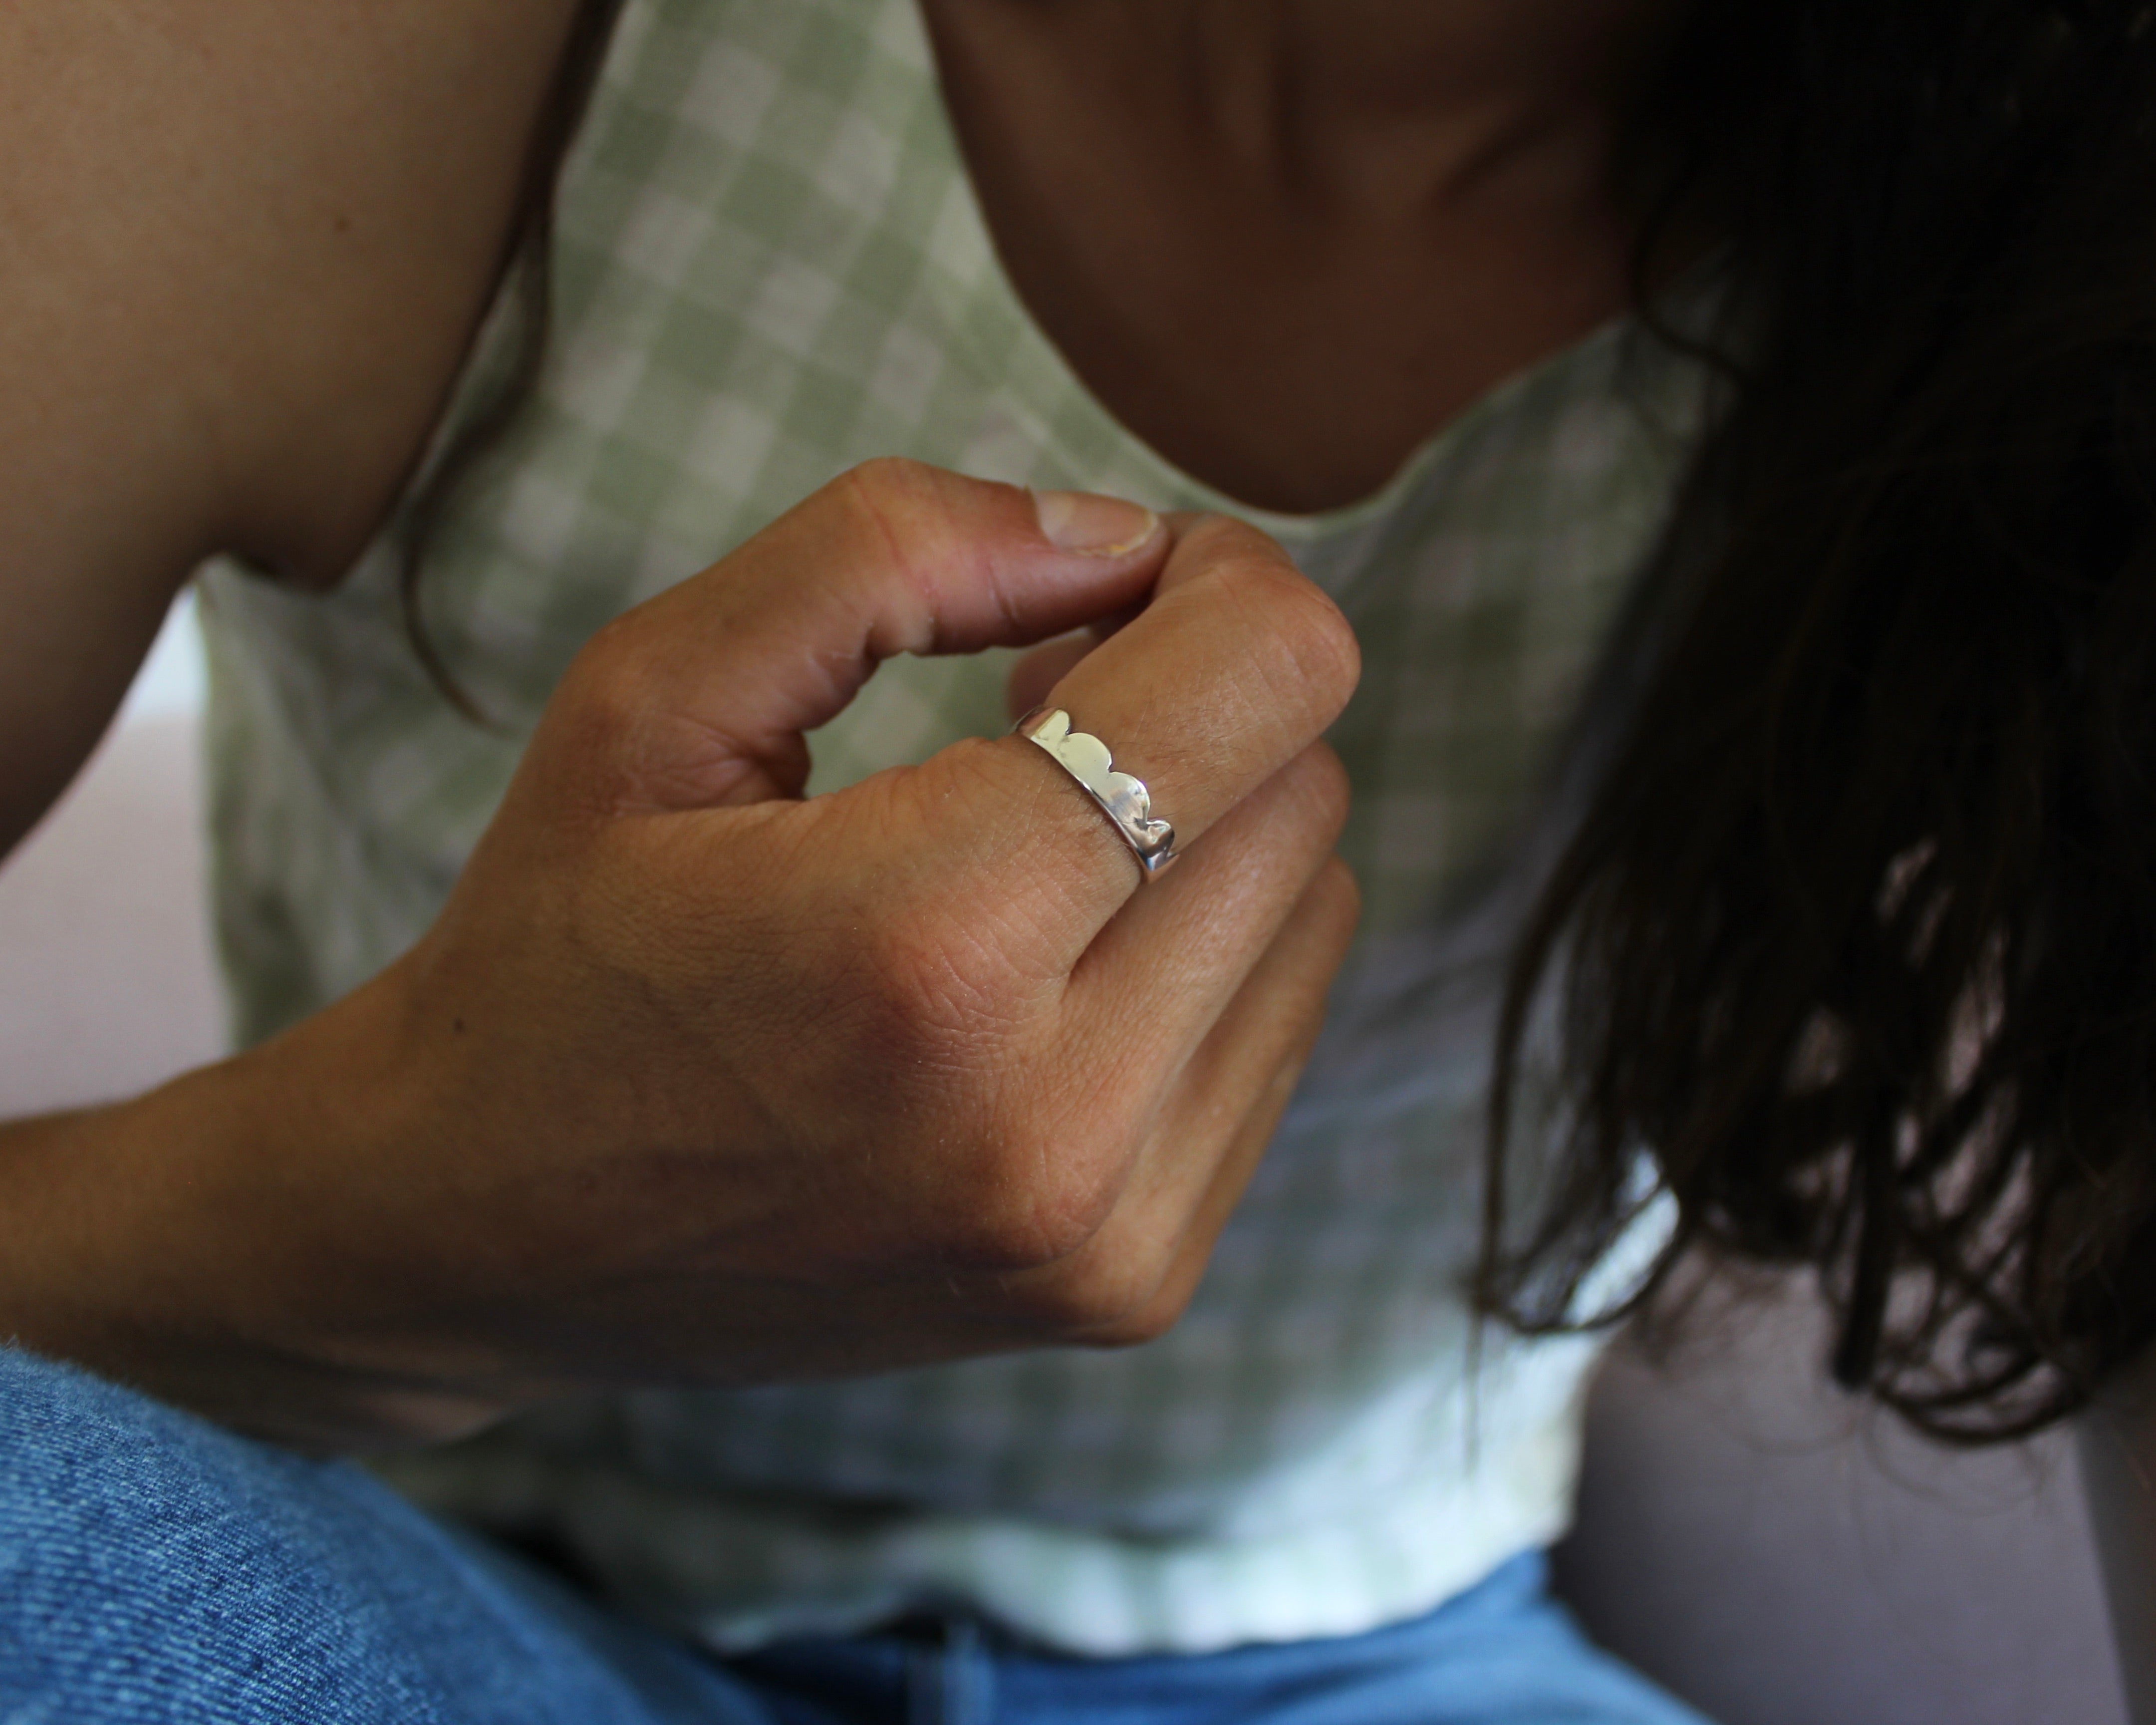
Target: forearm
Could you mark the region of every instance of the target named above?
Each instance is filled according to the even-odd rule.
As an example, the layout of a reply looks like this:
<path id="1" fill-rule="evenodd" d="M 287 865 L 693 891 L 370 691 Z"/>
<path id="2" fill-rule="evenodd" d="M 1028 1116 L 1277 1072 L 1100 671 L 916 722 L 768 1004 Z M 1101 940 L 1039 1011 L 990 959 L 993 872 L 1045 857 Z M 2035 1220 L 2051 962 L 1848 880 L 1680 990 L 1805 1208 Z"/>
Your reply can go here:
<path id="1" fill-rule="evenodd" d="M 387 1229 L 369 1231 L 370 1171 L 399 1106 L 387 1001 L 363 994 L 275 1044 L 181 1077 L 132 1101 L 0 1126 L 0 1332 L 33 1351 L 74 1362 L 249 1432 L 313 1449 L 365 1448 L 451 1435 L 500 1412 L 501 1404 L 470 1389 L 483 1367 L 432 1358 L 401 1306 L 425 1299 Z M 429 1243 L 406 1241 L 414 1260 Z"/>

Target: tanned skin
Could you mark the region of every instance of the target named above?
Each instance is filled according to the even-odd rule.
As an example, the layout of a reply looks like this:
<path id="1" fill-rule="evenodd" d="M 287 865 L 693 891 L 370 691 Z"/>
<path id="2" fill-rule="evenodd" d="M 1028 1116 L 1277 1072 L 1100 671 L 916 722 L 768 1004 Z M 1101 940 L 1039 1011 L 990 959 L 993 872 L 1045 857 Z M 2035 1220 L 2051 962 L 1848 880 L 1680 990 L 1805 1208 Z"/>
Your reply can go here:
<path id="1" fill-rule="evenodd" d="M 1335 612 L 1255 534 L 1073 504 L 1092 548 L 1056 543 L 1024 495 L 888 463 L 843 480 L 755 542 L 603 634 L 571 674 L 442 924 L 386 976 L 283 1039 L 128 1103 L 0 1129 L 0 1329 L 252 1430 L 330 1449 L 442 1435 L 563 1389 L 610 1382 L 739 1382 L 1041 1345 L 1140 1341 L 1174 1320 L 1272 1127 L 1353 923 L 1353 891 L 1329 855 L 1345 788 L 1317 735 L 1353 687 L 1355 648 Z M 570 0 L 143 0 L 100 8 L 37 0 L 0 12 L 0 846 L 30 828 L 95 746 L 177 589 L 204 557 L 233 552 L 285 583 L 333 585 L 378 528 L 431 434 L 496 281 L 534 125 L 569 23 Z M 1250 505 L 1314 511 L 1364 496 L 1481 393 L 1622 310 L 1631 223 L 1610 169 L 1616 120 L 1668 9 L 1652 0 L 926 0 L 951 110 L 999 251 L 1029 309 L 1107 408 L 1171 461 Z M 866 798 L 799 804 L 800 735 L 889 652 L 1038 640 L 1158 593 L 1146 615 L 1091 656 L 1051 647 L 1026 677 L 1095 713 L 1204 845 L 1144 897 L 1095 816 L 1023 742 L 968 746 Z M 1155 1001 L 1182 1002 L 1137 1101 L 1092 1095 L 1088 1072 L 1133 1068 L 1115 1028 Z M 828 1100 L 886 1070 L 911 1155 L 860 1162 L 863 1125 Z M 982 871 L 929 816 L 957 800 L 1024 865 Z M 713 909 L 700 883 L 717 856 L 763 896 Z M 874 941 L 803 960 L 801 931 L 865 923 Z M 728 639 L 760 644 L 716 693 L 712 656 Z M 1221 729 L 1158 726 L 1212 705 Z M 1081 1143 L 1047 1132 L 1072 1117 L 1096 1122 Z"/>

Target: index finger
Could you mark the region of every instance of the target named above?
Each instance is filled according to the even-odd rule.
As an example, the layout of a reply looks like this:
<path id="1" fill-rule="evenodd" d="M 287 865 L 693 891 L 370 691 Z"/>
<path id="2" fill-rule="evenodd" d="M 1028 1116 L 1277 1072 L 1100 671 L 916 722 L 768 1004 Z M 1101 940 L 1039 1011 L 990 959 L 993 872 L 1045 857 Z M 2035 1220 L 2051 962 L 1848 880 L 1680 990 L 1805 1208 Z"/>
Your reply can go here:
<path id="1" fill-rule="evenodd" d="M 1155 814 L 1173 822 L 1182 850 L 1324 732 L 1352 696 L 1360 671 L 1359 649 L 1352 629 L 1332 599 L 1300 572 L 1276 542 L 1246 524 L 1208 516 L 1173 523 L 1175 542 L 1149 606 L 1072 668 L 1051 690 L 1046 705 L 1070 712 L 1073 726 L 1103 738 L 1117 768 L 1147 783 Z"/>

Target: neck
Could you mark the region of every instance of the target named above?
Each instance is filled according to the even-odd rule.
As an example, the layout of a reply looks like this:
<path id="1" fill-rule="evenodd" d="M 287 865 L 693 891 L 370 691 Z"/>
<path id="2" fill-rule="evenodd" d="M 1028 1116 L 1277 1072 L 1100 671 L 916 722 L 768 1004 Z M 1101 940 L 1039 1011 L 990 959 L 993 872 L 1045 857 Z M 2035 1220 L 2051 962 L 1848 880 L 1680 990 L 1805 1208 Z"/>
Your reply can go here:
<path id="1" fill-rule="evenodd" d="M 1360 203 L 1441 203 L 1466 198 L 1554 153 L 1577 161 L 1582 139 L 1610 133 L 1676 9 L 1673 0 L 1088 0 L 1096 28 L 1123 37 L 1131 63 L 1171 83 L 1188 121 L 1272 180 L 1314 195 Z"/>
<path id="2" fill-rule="evenodd" d="M 1493 384 L 1605 320 L 1627 302 L 1632 219 L 1615 178 L 1617 134 L 1666 8 L 1690 0 L 918 0 L 930 27 L 947 102 L 989 230 L 1017 292 L 1075 371 L 1138 438 L 1235 497 L 1276 509 L 1323 509 L 1373 491 L 1419 441 Z"/>

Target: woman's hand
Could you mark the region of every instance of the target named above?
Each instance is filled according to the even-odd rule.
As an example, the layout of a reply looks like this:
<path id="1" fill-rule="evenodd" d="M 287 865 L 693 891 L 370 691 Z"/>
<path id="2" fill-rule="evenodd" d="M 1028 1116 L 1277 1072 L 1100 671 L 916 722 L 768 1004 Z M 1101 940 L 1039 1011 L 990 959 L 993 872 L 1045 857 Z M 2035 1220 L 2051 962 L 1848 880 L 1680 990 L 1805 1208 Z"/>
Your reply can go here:
<path id="1" fill-rule="evenodd" d="M 367 989 L 285 1038 L 135 1106 L 135 1125 L 186 1149 L 114 1168 L 119 1219 L 46 1254 L 44 1312 L 73 1308 L 58 1346 L 240 1424 L 315 1441 L 439 1434 L 552 1393 L 600 1384 L 726 1383 L 861 1371 L 1042 1344 L 1136 1343 L 1180 1312 L 1293 1084 L 1354 921 L 1355 892 L 1332 852 L 1347 799 L 1339 764 L 1317 739 L 1354 685 L 1356 646 L 1338 612 L 1260 535 L 1219 519 L 1154 527 L 1128 506 L 1052 501 L 1049 514 L 1132 542 L 1083 552 L 1051 545 L 1025 492 L 881 462 L 850 473 L 711 570 L 622 618 L 589 644 L 552 703 L 502 808 L 433 932 Z M 966 742 L 838 793 L 802 801 L 806 732 L 836 713 L 884 656 L 1033 642 L 1132 606 L 1151 603 L 1058 682 L 1052 698 L 1148 785 L 1188 857 L 1149 886 L 1104 816 L 1045 752 L 1020 737 Z"/>

